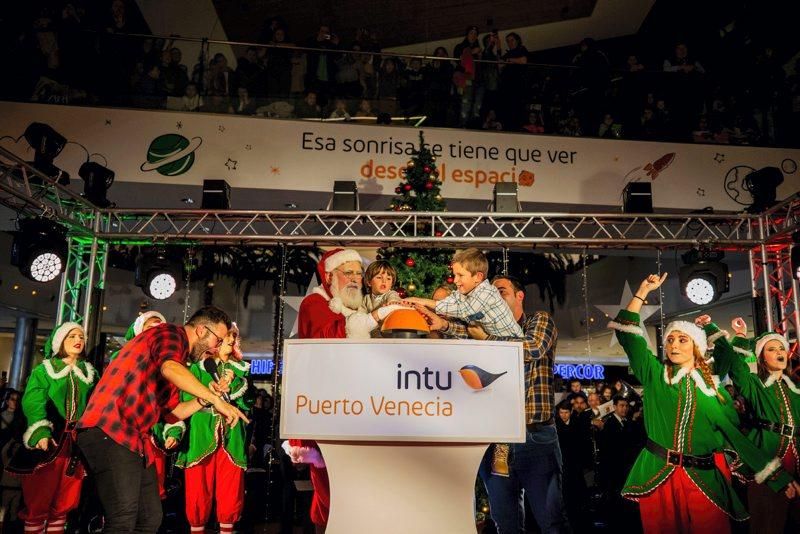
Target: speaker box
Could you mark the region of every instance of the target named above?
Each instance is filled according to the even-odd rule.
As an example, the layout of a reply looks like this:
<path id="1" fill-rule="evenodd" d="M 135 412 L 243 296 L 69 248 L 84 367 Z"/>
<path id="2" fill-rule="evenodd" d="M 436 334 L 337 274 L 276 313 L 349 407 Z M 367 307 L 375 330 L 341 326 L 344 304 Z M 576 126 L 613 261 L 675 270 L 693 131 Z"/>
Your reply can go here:
<path id="1" fill-rule="evenodd" d="M 331 206 L 331 211 L 358 211 L 358 198 L 357 185 L 355 181 L 334 181 L 334 188 Z"/>
<path id="2" fill-rule="evenodd" d="M 203 209 L 219 210 L 222 209 L 230 209 L 230 199 L 231 189 L 225 180 L 204 180 L 203 185 L 203 191 L 201 207 Z"/>
<path id="3" fill-rule="evenodd" d="M 494 212 L 503 213 L 514 213 L 519 212 L 518 194 L 517 183 L 515 182 L 499 182 L 495 184 L 494 191 Z"/>
<path id="4" fill-rule="evenodd" d="M 625 187 L 623 191 L 623 213 L 653 213 L 652 192 L 651 182 L 629 182 Z"/>

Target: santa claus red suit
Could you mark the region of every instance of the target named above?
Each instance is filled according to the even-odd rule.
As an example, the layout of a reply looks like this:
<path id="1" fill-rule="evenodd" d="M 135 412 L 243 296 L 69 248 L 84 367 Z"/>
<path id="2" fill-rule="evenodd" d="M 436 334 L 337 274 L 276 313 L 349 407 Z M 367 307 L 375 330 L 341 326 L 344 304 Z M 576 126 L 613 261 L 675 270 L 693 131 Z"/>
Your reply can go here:
<path id="1" fill-rule="evenodd" d="M 370 332 L 379 325 L 375 317 L 382 315 L 367 313 L 361 305 L 363 269 L 360 256 L 355 250 L 335 249 L 325 253 L 316 267 L 322 284 L 302 301 L 299 311 L 298 338 L 339 338 L 370 339 Z M 294 463 L 310 463 L 311 482 L 315 490 L 310 511 L 311 519 L 316 525 L 323 526 L 327 524 L 330 502 L 330 493 L 327 471 L 320 451 L 315 441 L 290 439 L 282 445 Z"/>

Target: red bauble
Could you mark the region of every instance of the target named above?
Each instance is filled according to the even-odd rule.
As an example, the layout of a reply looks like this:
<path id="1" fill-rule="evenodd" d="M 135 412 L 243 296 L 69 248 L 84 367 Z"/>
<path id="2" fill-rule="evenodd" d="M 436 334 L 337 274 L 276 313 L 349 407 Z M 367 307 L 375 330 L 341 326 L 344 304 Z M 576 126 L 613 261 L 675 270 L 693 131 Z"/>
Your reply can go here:
<path id="1" fill-rule="evenodd" d="M 396 194 L 400 194 L 402 190 L 399 186 L 395 188 L 395 192 Z"/>
<path id="2" fill-rule="evenodd" d="M 414 259 L 412 257 L 408 257 L 405 261 L 405 264 L 409 267 L 413 268 L 414 267 L 416 263 Z"/>
<path id="3" fill-rule="evenodd" d="M 403 189 L 406 191 L 411 191 L 412 187 L 410 184 L 405 184 L 404 186 L 403 184 Z"/>
<path id="4" fill-rule="evenodd" d="M 434 186 L 433 182 L 429 181 L 427 183 L 426 181 L 425 188 L 427 190 L 432 190 Z"/>
<path id="5" fill-rule="evenodd" d="M 397 292 L 401 299 L 402 298 L 406 298 L 407 294 L 406 290 L 403 288 L 398 288 Z"/>
<path id="6" fill-rule="evenodd" d="M 435 237 L 442 237 L 443 233 L 442 231 L 438 231 L 438 230 L 434 232 Z"/>
<path id="7" fill-rule="evenodd" d="M 446 281 L 448 284 L 452 284 L 454 282 L 454 278 L 453 276 L 449 276 L 446 279 Z"/>
<path id="8" fill-rule="evenodd" d="M 425 173 L 429 173 L 431 172 L 431 168 L 429 166 L 425 165 L 423 168 L 423 170 Z"/>

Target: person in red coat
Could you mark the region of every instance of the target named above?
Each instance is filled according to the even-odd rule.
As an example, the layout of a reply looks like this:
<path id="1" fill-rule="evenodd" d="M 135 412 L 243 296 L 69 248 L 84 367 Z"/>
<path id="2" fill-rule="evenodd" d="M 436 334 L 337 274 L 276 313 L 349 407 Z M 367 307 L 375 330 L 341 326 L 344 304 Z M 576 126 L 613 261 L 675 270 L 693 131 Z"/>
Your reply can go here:
<path id="1" fill-rule="evenodd" d="M 303 339 L 314 338 L 337 338 L 370 339 L 370 334 L 387 315 L 401 306 L 395 305 L 384 306 L 369 313 L 362 306 L 363 268 L 360 255 L 353 250 L 337 248 L 326 252 L 318 262 L 317 271 L 322 284 L 303 300 L 300 306 L 298 322 L 298 337 Z M 323 532 L 327 524 L 330 502 L 330 491 L 325 463 L 317 444 L 311 440 L 290 439 L 283 443 L 283 448 L 294 463 L 310 464 L 311 481 L 314 491 L 310 512 L 312 522 L 316 525 L 318 532 Z"/>

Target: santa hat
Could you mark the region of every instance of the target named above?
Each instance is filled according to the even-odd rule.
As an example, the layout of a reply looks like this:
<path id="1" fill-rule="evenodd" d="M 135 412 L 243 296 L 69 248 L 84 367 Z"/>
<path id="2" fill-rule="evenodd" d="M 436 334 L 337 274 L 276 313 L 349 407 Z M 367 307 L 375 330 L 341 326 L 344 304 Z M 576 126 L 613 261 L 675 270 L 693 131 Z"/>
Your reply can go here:
<path id="1" fill-rule="evenodd" d="M 326 290 L 329 289 L 329 285 L 326 281 L 326 274 L 332 271 L 343 264 L 349 262 L 357 262 L 361 263 L 361 256 L 355 250 L 349 249 L 336 248 L 325 252 L 319 261 L 317 267 L 317 271 L 321 281 Z"/>
<path id="2" fill-rule="evenodd" d="M 155 317 L 160 319 L 162 323 L 167 322 L 164 316 L 159 311 L 147 311 L 138 316 L 126 334 L 126 340 L 129 340 L 138 335 L 142 332 L 145 324 L 148 320 Z"/>
<path id="3" fill-rule="evenodd" d="M 685 321 L 674 321 L 669 323 L 664 331 L 664 339 L 673 331 L 679 331 L 687 335 L 691 338 L 701 354 L 705 354 L 708 348 L 707 336 L 703 329 L 691 322 Z"/>
<path id="4" fill-rule="evenodd" d="M 782 335 L 775 332 L 767 332 L 754 339 L 754 353 L 758 356 L 760 356 L 763 349 L 769 341 L 779 341 L 787 352 L 789 351 L 789 343 L 785 336 Z"/>
<path id="5" fill-rule="evenodd" d="M 61 325 L 52 331 L 51 335 L 45 343 L 44 350 L 44 358 L 50 358 L 58 354 L 66 337 L 71 330 L 78 329 L 84 334 L 84 329 L 80 324 L 73 322 L 66 322 Z"/>

